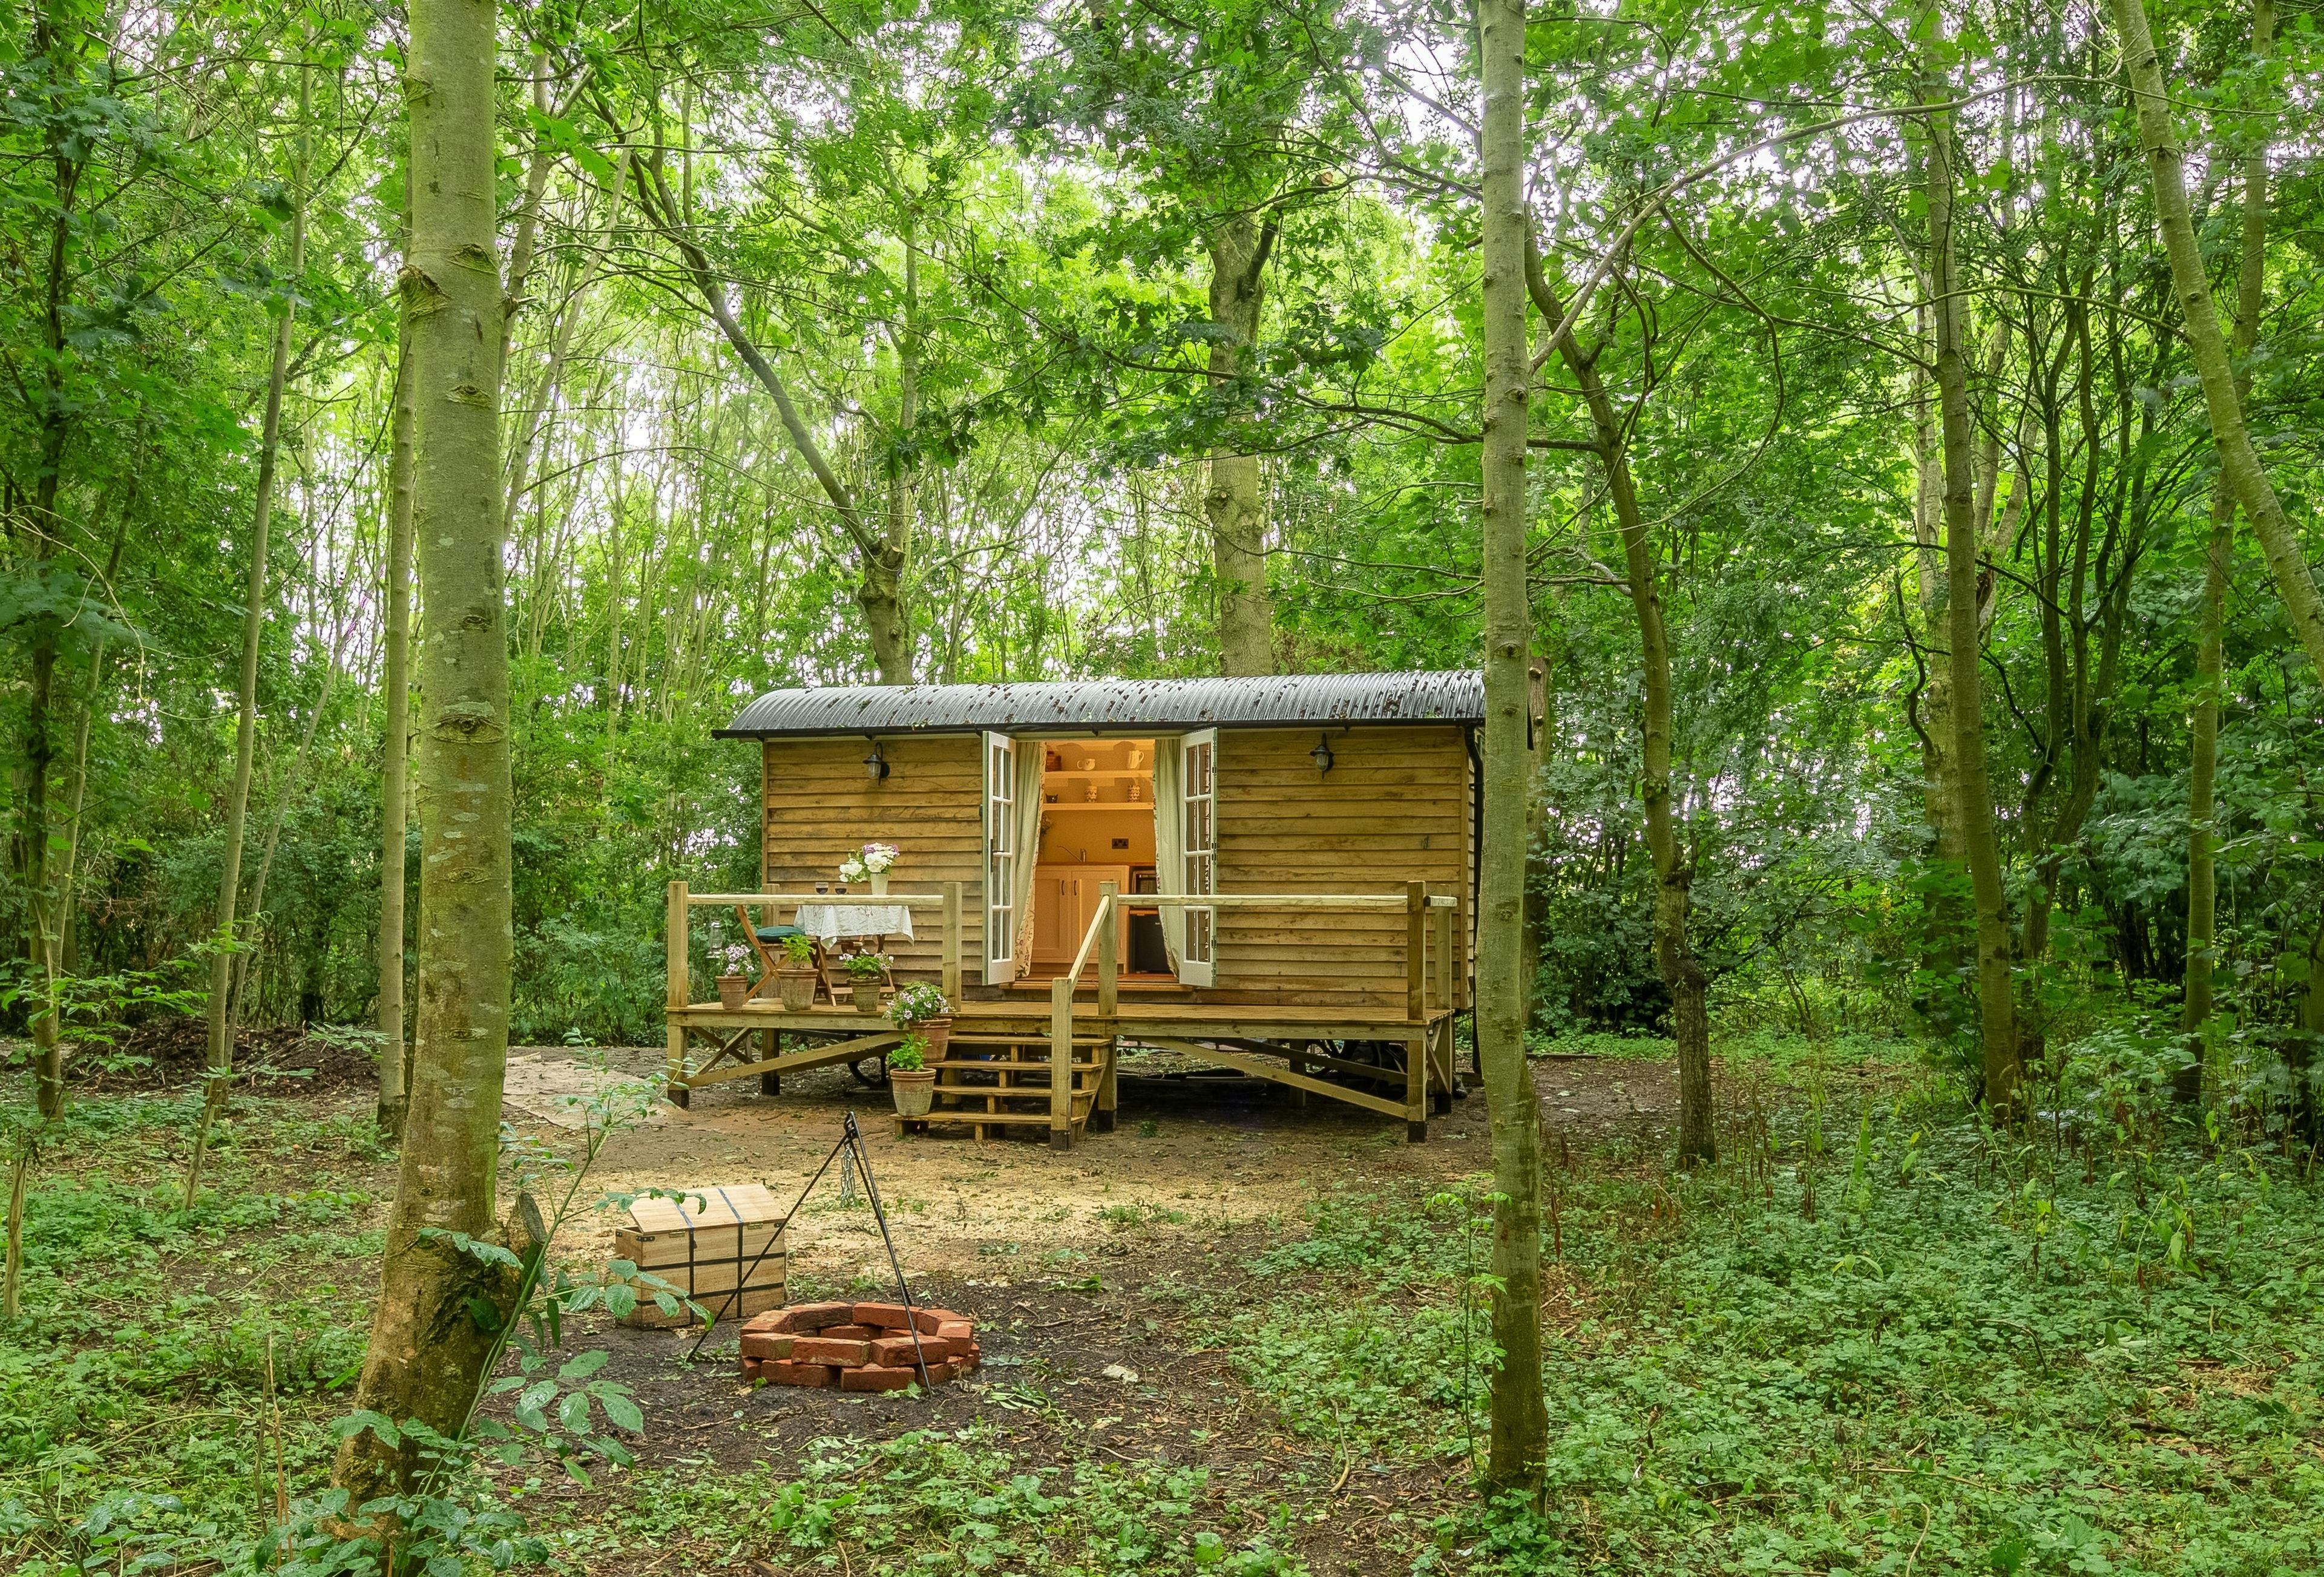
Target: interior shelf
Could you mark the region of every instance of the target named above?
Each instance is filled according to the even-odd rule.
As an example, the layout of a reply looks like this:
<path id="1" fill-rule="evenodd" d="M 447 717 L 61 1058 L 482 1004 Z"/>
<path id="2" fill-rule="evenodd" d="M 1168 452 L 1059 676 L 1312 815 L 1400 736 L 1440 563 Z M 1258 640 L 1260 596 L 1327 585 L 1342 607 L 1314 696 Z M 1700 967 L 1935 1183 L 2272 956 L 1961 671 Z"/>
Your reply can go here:
<path id="1" fill-rule="evenodd" d="M 1153 807 L 1151 800 L 1126 801 L 1094 801 L 1044 802 L 1041 808 L 1045 815 L 1063 811 L 1120 811 L 1129 810 L 1150 812 Z"/>
<path id="2" fill-rule="evenodd" d="M 1044 771 L 1044 780 L 1078 780 L 1129 778 L 1149 781 L 1153 775 L 1153 767 L 1149 764 L 1142 767 L 1101 767 L 1086 771 L 1077 769 Z"/>

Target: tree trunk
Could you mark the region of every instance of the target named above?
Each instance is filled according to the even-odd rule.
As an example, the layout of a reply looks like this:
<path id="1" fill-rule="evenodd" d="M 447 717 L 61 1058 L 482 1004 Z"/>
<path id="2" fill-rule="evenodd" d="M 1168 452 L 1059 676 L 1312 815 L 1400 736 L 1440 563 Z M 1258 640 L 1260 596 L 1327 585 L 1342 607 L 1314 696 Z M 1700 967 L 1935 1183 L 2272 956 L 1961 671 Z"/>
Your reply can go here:
<path id="1" fill-rule="evenodd" d="M 296 318 L 294 299 L 287 301 L 276 331 L 263 423 L 241 654 L 235 769 L 228 798 L 215 935 L 222 945 L 235 940 L 255 735 L 257 670 L 266 617 L 269 540 L 283 399 Z M 207 1070 L 204 1103 L 185 1183 L 184 1204 L 189 1210 L 197 1198 L 210 1133 L 225 1103 L 232 1064 L 230 1003 L 234 958 L 223 950 L 213 959 L 208 1016 Z M 308 131 L 312 104 L 312 74 L 303 63 L 299 69 L 299 150 L 293 184 L 289 277 L 296 290 L 303 275 L 309 160 Z"/>
<path id="2" fill-rule="evenodd" d="M 2324 603 L 2296 533 L 2262 466 L 2246 426 L 2242 398 L 2236 385 L 2233 360 L 2211 299 L 2185 186 L 2182 153 L 2175 141 L 2169 104 L 2143 0 L 2113 0 L 2142 141 L 2150 160 L 2157 217 L 2206 402 L 2223 475 L 2261 543 L 2292 624 L 2319 680 L 2324 682 Z"/>
<path id="3" fill-rule="evenodd" d="M 1716 1139 L 1708 1043 L 1707 977 L 1692 950 L 1689 931 L 1692 868 L 1675 826 L 1671 788 L 1673 709 L 1670 650 L 1654 556 L 1628 462 L 1624 424 L 1590 356 L 1569 333 L 1557 341 L 1564 363 L 1584 396 L 1624 549 L 1626 576 L 1639 636 L 1643 669 L 1641 799 L 1648 846 L 1656 870 L 1654 939 L 1657 966 L 1671 997 L 1680 1086 L 1680 1160 L 1688 1167 L 1716 1161 Z M 1566 315 L 1545 272 L 1528 226 L 1525 263 L 1528 288 L 1542 316 L 1554 325 Z"/>
<path id="4" fill-rule="evenodd" d="M 54 676 L 64 631 L 59 619 L 44 613 L 30 620 L 30 670 L 24 725 L 25 779 L 19 826 L 21 877 L 26 895 L 26 957 L 43 973 L 41 999 L 28 1016 L 35 1047 L 36 1104 L 44 1120 L 60 1117 L 64 1107 L 60 983 L 49 967 L 56 927 L 50 888 L 49 780 L 54 760 L 53 719 Z M 37 527 L 32 556 L 35 576 L 44 576 L 62 533 L 57 508 L 73 413 L 68 405 L 65 374 L 70 352 L 67 333 L 67 303 L 71 286 L 72 236 L 82 221 L 78 210 L 78 188 L 88 157 L 67 134 L 68 117 L 54 114 L 47 141 L 51 208 L 44 248 L 38 457 L 31 509 Z M 80 34 L 49 7 L 38 12 L 32 31 L 36 53 L 51 74 L 45 97 L 51 111 L 61 111 L 68 88 L 78 88 Z"/>
<path id="5" fill-rule="evenodd" d="M 379 948 L 378 1026 L 382 1038 L 377 1122 L 383 1132 L 399 1139 L 403 1130 L 409 1099 L 409 1056 L 404 996 L 410 702 L 409 664 L 415 427 L 409 317 L 400 322 L 391 444 L 387 554 L 383 569 L 385 615 L 383 689 L 386 713 L 383 753 L 383 853 Z"/>
<path id="6" fill-rule="evenodd" d="M 490 0 L 413 0 L 410 14 L 411 251 L 401 275 L 418 438 L 411 505 L 423 626 L 419 781 L 422 854 L 416 1053 L 397 1194 L 383 1259 L 381 1294 L 354 1406 L 401 1420 L 417 1417 L 446 1434 L 462 1428 L 512 1291 L 507 1278 L 428 1231 L 493 1237 L 497 1142 L 507 1042 L 512 945 L 510 725 L 498 460 L 499 349 L 505 305 L 495 248 L 493 126 L 496 9 Z M 342 1443 L 333 1475 L 355 1503 L 410 1480 L 413 1458 L 363 1434 Z M 489 1322 L 471 1314 L 475 1297 L 496 1312 Z"/>
<path id="7" fill-rule="evenodd" d="M 2195 1058 L 2174 1080 L 2174 1093 L 2184 1102 L 2200 1101 L 2208 1047 L 2206 1029 L 2214 1010 L 2213 968 L 2216 937 L 2215 787 L 2224 661 L 2224 602 L 2232 554 L 2235 503 L 2223 472 L 2215 491 L 2200 622 L 2191 733 L 2187 935 L 2182 1024 Z M 2235 358 L 2241 363 L 2255 346 L 2264 299 L 2266 226 L 2268 215 L 2266 143 L 2261 139 L 2249 147 L 2244 159 L 2238 294 L 2233 340 Z M 2274 19 L 2273 0 L 2255 0 L 2251 51 L 2263 59 L 2271 51 Z M 2235 385 L 2238 401 L 2248 396 L 2249 371 L 2239 368 Z"/>
<path id="8" fill-rule="evenodd" d="M 1525 467 L 1530 374 L 1526 329 L 1524 87 L 1525 0 L 1481 0 L 1483 316 L 1485 350 L 1482 481 L 1486 716 L 1483 731 L 1483 798 L 1475 1029 L 1489 1107 L 1495 1189 L 1491 1327 L 1502 1360 L 1492 1381 L 1487 1484 L 1492 1491 L 1538 1493 L 1546 1453 L 1547 1418 L 1541 1382 L 1539 1113 L 1523 1045 L 1529 961 L 1522 955 L 1528 782 L 1526 737 L 1530 623 Z"/>
<path id="9" fill-rule="evenodd" d="M 1973 440 L 1963 355 L 1963 315 L 1953 231 L 1952 120 L 1949 112 L 1928 114 L 1927 189 L 1935 362 L 1944 474 L 1943 512 L 1947 591 L 1947 641 L 1960 826 L 1977 913 L 1978 993 L 1985 1100 L 1995 1112 L 2009 1118 L 2015 1109 L 2018 1068 L 2011 976 L 2010 934 L 1982 735 L 1978 533 L 1973 494 Z M 1923 102 L 1941 102 L 1950 96 L 1933 62 L 1942 21 L 1931 8 L 1924 40 L 1929 76 Z"/>
<path id="10" fill-rule="evenodd" d="M 863 562 L 856 599 L 865 615 L 881 684 L 903 685 L 912 682 L 911 644 L 902 592 L 906 563 L 823 453 L 770 358 L 745 333 L 728 301 L 723 276 L 693 237 L 680 205 L 672 195 L 658 164 L 634 149 L 630 155 L 637 200 L 647 219 L 671 243 L 718 329 L 772 399 L 791 443 L 835 510 Z M 603 111 L 610 125 L 619 122 L 608 107 Z"/>
<path id="11" fill-rule="evenodd" d="M 1259 456 L 1229 447 L 1212 450 L 1204 507 L 1213 537 L 1214 575 L 1218 586 L 1222 673 L 1228 676 L 1263 676 L 1274 672 L 1270 601 L 1268 592 L 1264 506 Z M 1213 269 L 1207 294 L 1212 320 L 1220 334 L 1209 346 L 1207 373 L 1213 389 L 1232 385 L 1250 370 L 1246 364 L 1257 342 L 1264 300 L 1264 275 L 1277 231 L 1272 220 L 1262 225 L 1247 213 L 1237 213 L 1214 225 L 1206 240 Z"/>
<path id="12" fill-rule="evenodd" d="M 278 787 L 270 777 L 271 807 L 266 833 L 249 894 L 249 915 L 257 929 L 250 950 L 236 955 L 229 1021 L 230 1035 L 247 1020 L 251 973 L 263 953 L 263 904 L 281 835 L 293 798 L 306 784 L 314 742 L 336 684 L 347 625 L 337 621 L 317 695 L 301 733 L 288 779 Z"/>

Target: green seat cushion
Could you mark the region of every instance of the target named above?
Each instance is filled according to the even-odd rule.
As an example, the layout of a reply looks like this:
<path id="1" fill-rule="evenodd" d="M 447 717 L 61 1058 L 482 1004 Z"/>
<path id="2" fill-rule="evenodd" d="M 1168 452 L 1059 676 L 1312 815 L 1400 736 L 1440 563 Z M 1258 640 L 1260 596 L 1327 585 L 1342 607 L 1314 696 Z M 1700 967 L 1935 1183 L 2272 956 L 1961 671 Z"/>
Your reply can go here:
<path id="1" fill-rule="evenodd" d="M 795 926 L 780 925 L 777 926 L 755 927 L 754 932 L 758 940 L 766 943 L 777 943 L 794 936 L 807 936 L 808 933 Z"/>

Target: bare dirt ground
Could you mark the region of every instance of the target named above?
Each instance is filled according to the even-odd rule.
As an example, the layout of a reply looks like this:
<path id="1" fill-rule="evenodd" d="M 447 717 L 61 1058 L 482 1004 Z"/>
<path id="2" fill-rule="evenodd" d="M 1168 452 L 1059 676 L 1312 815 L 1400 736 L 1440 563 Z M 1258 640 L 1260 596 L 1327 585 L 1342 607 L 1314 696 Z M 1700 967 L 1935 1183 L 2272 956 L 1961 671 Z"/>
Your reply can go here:
<path id="1" fill-rule="evenodd" d="M 794 1199 L 838 1139 L 843 1112 L 855 1111 L 910 1274 L 982 1279 L 1061 1250 L 1078 1252 L 1117 1240 L 1124 1206 L 1199 1252 L 1220 1232 L 1254 1224 L 1291 1234 L 1305 1204 L 1330 1188 L 1434 1185 L 1489 1167 L 1484 1102 L 1476 1091 L 1430 1123 L 1429 1143 L 1407 1144 L 1400 1123 L 1334 1101 L 1238 1084 L 1231 1093 L 1124 1082 L 1118 1131 L 1082 1136 L 1069 1154 L 1048 1150 L 1045 1133 L 976 1142 L 959 1129 L 898 1138 L 885 1089 L 862 1085 L 843 1066 L 786 1078 L 780 1096 L 762 1096 L 750 1079 L 700 1089 L 688 1111 L 660 1105 L 650 1121 L 614 1136 L 601 1157 L 592 1184 L 615 1192 L 760 1182 L 780 1202 Z M 1614 1139 L 1658 1137 L 1676 1111 L 1675 1074 L 1668 1063 L 1553 1057 L 1533 1065 L 1547 1136 L 1582 1148 Z M 570 1146 L 571 1130 L 543 1117 L 567 1093 L 613 1074 L 653 1082 L 662 1064 L 660 1048 L 528 1047 L 512 1051 L 511 1121 L 554 1144 Z M 862 1274 L 889 1275 L 876 1228 L 867 1213 L 840 1209 L 837 1167 L 800 1212 L 791 1239 L 792 1268 L 810 1279 L 844 1283 Z M 571 1248 L 584 1254 L 611 1249 L 611 1215 Z"/>
<path id="2" fill-rule="evenodd" d="M 816 1438 L 884 1439 L 911 1429 L 980 1425 L 1020 1462 L 1089 1456 L 1206 1468 L 1208 1514 L 1230 1528 L 1248 1507 L 1291 1500 L 1311 1512 L 1298 1551 L 1316 1572 L 1388 1573 L 1408 1564 L 1414 1530 L 1468 1496 L 1466 1464 L 1346 1461 L 1329 1442 L 1296 1434 L 1237 1380 L 1218 1344 L 1220 1331 L 1187 1308 L 1268 1305 L 1286 1289 L 1257 1283 L 1246 1265 L 1265 1248 L 1301 1234 L 1303 1208 L 1334 1189 L 1413 1196 L 1484 1170 L 1490 1163 L 1481 1093 L 1431 1122 L 1429 1143 L 1408 1145 L 1400 1121 L 1279 1089 L 1186 1092 L 1124 1083 L 1120 1128 L 1057 1155 L 1040 1141 L 894 1135 L 887 1096 L 837 1068 L 787 1079 L 780 1097 L 759 1095 L 754 1079 L 711 1087 L 607 1144 L 592 1190 L 761 1182 L 788 1206 L 838 1137 L 843 1111 L 856 1110 L 917 1299 L 965 1312 L 978 1322 L 986 1365 L 973 1378 L 918 1397 L 740 1385 L 732 1325 L 722 1325 L 691 1363 L 692 1335 L 595 1324 L 577 1342 L 613 1352 L 606 1372 L 633 1388 L 648 1415 L 641 1461 L 710 1472 L 797 1461 Z M 1675 1117 L 1675 1078 L 1668 1064 L 1555 1057 L 1534 1065 L 1548 1142 L 1585 1148 L 1617 1140 L 1657 1141 Z M 835 1167 L 794 1221 L 791 1276 L 803 1295 L 892 1281 L 871 1212 L 842 1204 Z M 510 1120 L 563 1147 L 574 1134 L 534 1114 L 609 1076 L 655 1077 L 659 1048 L 577 1052 L 557 1047 L 516 1053 Z M 603 1510 L 603 1493 L 569 1485 L 542 1489 L 534 1504 L 584 1520 Z M 781 1567 L 706 1550 L 689 1552 L 696 1569 L 770 1572 Z M 567 1246 L 584 1259 L 610 1250 L 610 1213 L 596 1234 Z"/>

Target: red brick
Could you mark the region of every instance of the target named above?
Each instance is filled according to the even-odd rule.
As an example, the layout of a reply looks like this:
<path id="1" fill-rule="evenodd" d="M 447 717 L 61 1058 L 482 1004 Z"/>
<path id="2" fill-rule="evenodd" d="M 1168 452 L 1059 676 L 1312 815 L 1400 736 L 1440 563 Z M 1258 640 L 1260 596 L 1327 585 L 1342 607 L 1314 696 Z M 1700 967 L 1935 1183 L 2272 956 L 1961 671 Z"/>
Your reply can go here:
<path id="1" fill-rule="evenodd" d="M 862 1365 L 870 1359 L 870 1342 L 862 1341 L 846 1341 L 813 1337 L 796 1340 L 789 1358 L 795 1362 L 841 1365 Z"/>
<path id="2" fill-rule="evenodd" d="M 945 1323 L 961 1321 L 964 1316 L 948 1310 L 921 1307 L 914 1312 L 915 1322 L 921 1332 L 927 1334 L 940 1334 L 939 1327 Z"/>
<path id="3" fill-rule="evenodd" d="M 835 1384 L 835 1378 L 841 1371 L 829 1366 L 785 1360 L 765 1360 L 761 1368 L 761 1378 L 775 1384 L 816 1388 L 828 1388 Z"/>
<path id="4" fill-rule="evenodd" d="M 741 1368 L 742 1379 L 747 1384 L 757 1384 L 761 1377 L 761 1360 L 746 1355 L 742 1360 Z"/>
<path id="5" fill-rule="evenodd" d="M 912 1336 L 906 1334 L 884 1337 L 871 1342 L 870 1362 L 875 1365 L 917 1367 L 921 1360 L 925 1349 L 936 1345 L 924 1340 L 917 1345 Z M 925 1355 L 930 1362 L 946 1355 L 941 1351 L 926 1351 Z"/>
<path id="6" fill-rule="evenodd" d="M 821 1303 L 798 1305 L 784 1310 L 782 1329 L 787 1332 L 800 1333 L 818 1331 L 826 1326 L 848 1323 L 853 1318 L 853 1305 L 838 1303 Z"/>
<path id="7" fill-rule="evenodd" d="M 973 1340 L 973 1327 L 971 1322 L 956 1319 L 945 1322 L 936 1329 L 933 1334 L 941 1339 L 951 1341 L 967 1342 Z"/>
<path id="8" fill-rule="evenodd" d="M 824 1327 L 817 1334 L 825 1339 L 841 1340 L 871 1341 L 888 1334 L 887 1331 L 881 1327 L 852 1321 L 846 1323 Z"/>
<path id="9" fill-rule="evenodd" d="M 918 1372 L 914 1368 L 864 1365 L 839 1370 L 839 1388 L 849 1391 L 879 1391 L 899 1390 L 918 1382 Z"/>
<path id="10" fill-rule="evenodd" d="M 799 1339 L 788 1334 L 746 1331 L 741 1338 L 741 1351 L 745 1360 L 788 1358 L 794 1343 Z"/>
<path id="11" fill-rule="evenodd" d="M 853 1320 L 859 1324 L 896 1329 L 904 1327 L 911 1319 L 912 1313 L 900 1305 L 889 1303 L 864 1303 L 854 1305 Z"/>
<path id="12" fill-rule="evenodd" d="M 756 1314 L 742 1323 L 742 1331 L 745 1334 L 784 1332 L 789 1328 L 784 1323 L 789 1311 L 777 1308 Z"/>
<path id="13" fill-rule="evenodd" d="M 981 1347 L 972 1342 L 961 1356 L 960 1362 L 964 1371 L 981 1367 Z"/>

